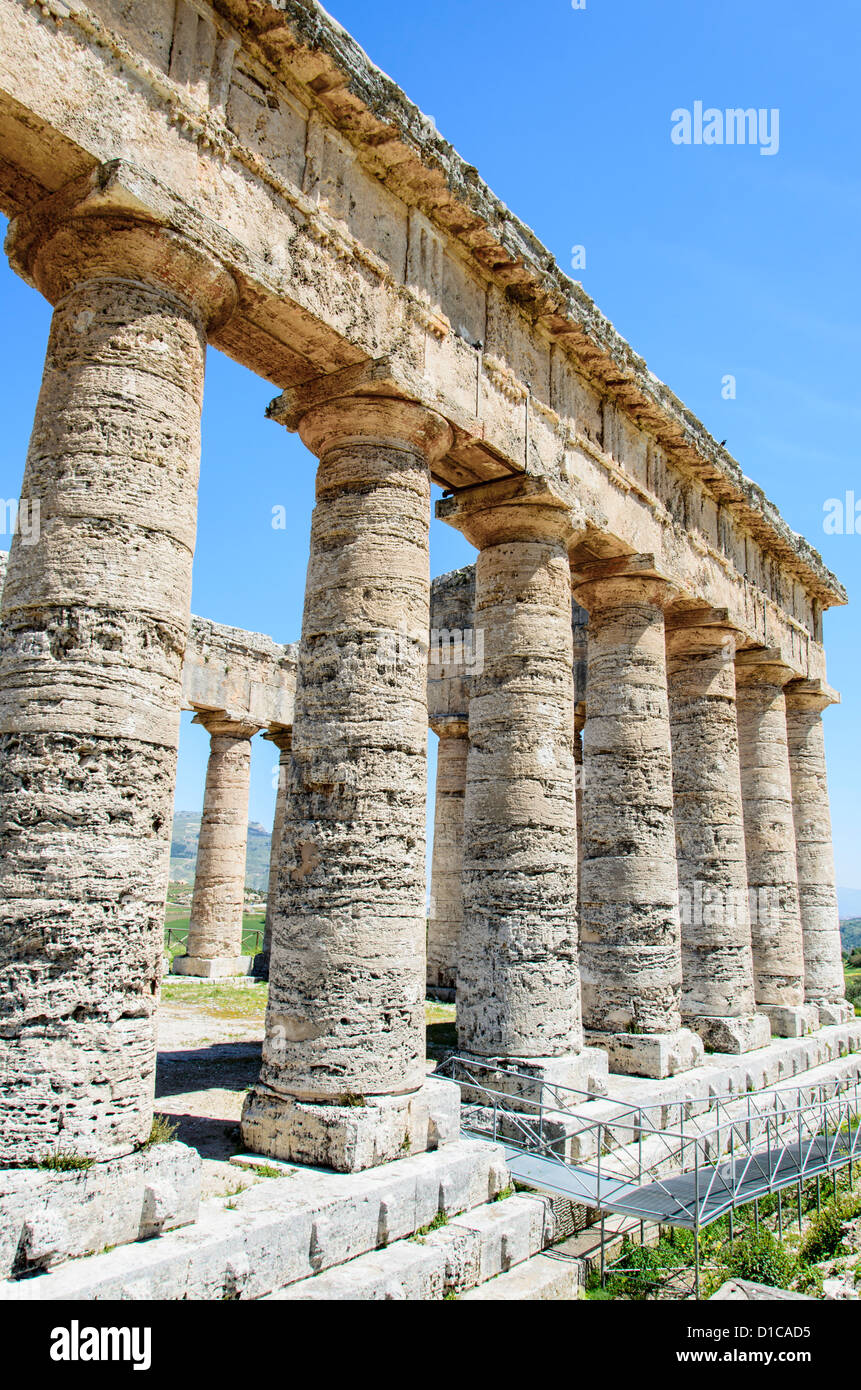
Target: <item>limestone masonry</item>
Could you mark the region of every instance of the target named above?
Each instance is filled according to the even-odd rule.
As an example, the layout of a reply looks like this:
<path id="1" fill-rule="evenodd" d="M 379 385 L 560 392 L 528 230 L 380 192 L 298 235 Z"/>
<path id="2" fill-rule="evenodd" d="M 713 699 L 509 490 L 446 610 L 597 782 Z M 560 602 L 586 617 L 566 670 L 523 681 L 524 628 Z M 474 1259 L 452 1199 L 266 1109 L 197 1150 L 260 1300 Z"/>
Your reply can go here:
<path id="1" fill-rule="evenodd" d="M 0 1175 L 0 1229 L 12 1270 L 129 1239 L 195 1221 L 194 1162 L 179 1157 L 167 1179 L 135 1156 L 150 1135 L 171 822 L 181 710 L 193 709 L 211 744 L 187 950 L 173 969 L 210 978 L 268 972 L 269 998 L 261 1075 L 244 1102 L 242 1140 L 251 1153 L 348 1173 L 392 1165 L 373 1217 L 384 1234 L 397 1225 L 391 1192 L 435 1189 L 459 1230 L 407 1255 L 421 1297 L 454 1285 L 454 1246 L 479 1269 L 501 1220 L 481 1208 L 507 1185 L 498 1151 L 459 1139 L 459 1090 L 426 1070 L 425 990 L 456 1001 L 459 1053 L 520 1070 L 537 1097 L 545 1081 L 601 1094 L 625 1077 L 666 1088 L 675 1074 L 775 1081 L 787 1055 L 821 1066 L 860 1046 L 844 996 L 821 712 L 840 698 L 827 685 L 821 615 L 847 595 L 816 554 L 444 139 L 314 0 L 0 0 L 0 210 L 11 219 L 5 250 L 13 267 L 54 310 L 21 497 L 40 506 L 39 538 L 13 537 L 0 628 Z M 317 470 L 302 636 L 294 647 L 190 616 L 206 344 L 215 346 L 272 384 L 271 420 L 300 435 Z M 277 1269 L 274 1211 L 247 1204 L 242 1240 L 272 1248 L 194 1273 L 181 1231 L 162 1236 L 163 1272 L 145 1286 L 171 1296 L 262 1296 L 339 1264 L 325 1218 L 297 1216 Z M 256 962 L 242 953 L 242 909 L 251 743 L 261 734 L 278 748 L 280 770 L 264 946 Z M 118 1241 L 44 1225 L 45 1184 L 8 1178 L 58 1151 L 93 1159 L 94 1210 L 108 1212 L 125 1163 L 137 1186 L 114 1222 Z M 475 566 L 429 581 L 431 484 L 445 489 L 435 513 L 476 546 Z M 424 882 L 427 726 L 439 737 L 432 884 Z M 509 1208 L 527 1259 L 551 1239 L 543 1203 Z M 94 1254 L 92 1289 L 129 1290 L 144 1266 Z M 336 1202 L 329 1174 L 302 1178 L 303 1203 Z M 201 1211 L 199 1240 L 219 1242 L 231 1222 Z M 355 1204 L 369 1203 L 376 1179 L 351 1179 Z M 388 1242 L 363 1231 L 360 1255 Z"/>

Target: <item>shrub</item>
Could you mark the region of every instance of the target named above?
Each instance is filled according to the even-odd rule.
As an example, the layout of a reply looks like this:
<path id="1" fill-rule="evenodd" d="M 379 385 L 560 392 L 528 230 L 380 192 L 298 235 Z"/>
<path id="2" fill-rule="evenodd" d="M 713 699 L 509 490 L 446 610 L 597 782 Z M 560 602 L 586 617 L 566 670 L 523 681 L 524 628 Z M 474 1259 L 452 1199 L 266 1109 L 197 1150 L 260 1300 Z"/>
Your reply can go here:
<path id="1" fill-rule="evenodd" d="M 733 1248 L 724 1253 L 724 1263 L 728 1277 L 740 1278 L 778 1288 L 787 1288 L 796 1271 L 797 1263 L 794 1254 L 768 1229 L 762 1225 L 758 1231 L 750 1232 L 736 1242 Z"/>

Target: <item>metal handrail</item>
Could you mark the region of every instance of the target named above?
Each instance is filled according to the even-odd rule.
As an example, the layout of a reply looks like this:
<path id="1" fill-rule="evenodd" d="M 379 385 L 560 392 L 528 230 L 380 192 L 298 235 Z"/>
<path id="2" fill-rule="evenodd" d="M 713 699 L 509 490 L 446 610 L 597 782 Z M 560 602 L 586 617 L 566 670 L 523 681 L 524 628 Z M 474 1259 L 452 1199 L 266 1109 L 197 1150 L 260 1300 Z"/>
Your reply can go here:
<path id="1" fill-rule="evenodd" d="M 818 1085 L 768 1089 L 756 1095 L 710 1096 L 701 1113 L 686 1117 L 684 1111 L 697 1105 L 695 1098 L 679 1104 L 679 1129 L 668 1124 L 659 1129 L 652 1118 L 656 1105 L 640 1107 L 571 1088 L 541 1082 L 515 1069 L 452 1055 L 440 1069 L 494 1107 L 493 1137 L 498 1137 L 502 1113 L 512 1146 L 556 1161 L 581 1178 L 594 1179 L 596 1206 L 612 1205 L 621 1185 L 662 1190 L 697 1228 L 738 1205 L 802 1180 L 805 1174 L 853 1165 L 861 1144 L 859 1080 L 853 1077 L 836 1078 Z M 572 1161 L 556 1150 L 573 1137 L 582 1140 L 592 1133 L 596 1142 L 596 1158 Z M 562 1094 L 615 1107 L 612 1116 L 591 1117 L 581 1109 L 560 1104 Z M 504 1078 L 530 1084 L 538 1099 L 497 1088 L 491 1080 Z M 547 1139 L 545 1127 L 549 1115 L 575 1122 L 560 1137 Z M 694 1177 L 694 1196 L 689 1202 L 667 1184 L 686 1174 Z M 644 1155 L 644 1136 L 658 1141 L 658 1154 Z M 471 1123 L 472 1132 L 481 1132 L 481 1127 Z"/>

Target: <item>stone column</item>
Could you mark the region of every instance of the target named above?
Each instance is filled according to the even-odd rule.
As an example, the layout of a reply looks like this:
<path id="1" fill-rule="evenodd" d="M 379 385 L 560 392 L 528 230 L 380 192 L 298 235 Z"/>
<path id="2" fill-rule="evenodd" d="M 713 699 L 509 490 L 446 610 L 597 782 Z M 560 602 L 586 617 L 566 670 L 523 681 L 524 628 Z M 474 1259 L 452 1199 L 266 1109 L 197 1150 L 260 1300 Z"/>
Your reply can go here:
<path id="1" fill-rule="evenodd" d="M 805 974 L 805 1002 L 817 1007 L 821 1026 L 845 1023 L 855 1017 L 853 1007 L 846 1001 L 833 852 L 822 712 L 831 704 L 840 702 L 838 694 L 820 681 L 794 681 L 785 688 L 788 739 Z"/>
<path id="2" fill-rule="evenodd" d="M 269 730 L 263 737 L 274 744 L 279 750 L 279 766 L 278 783 L 271 841 L 265 926 L 262 947 L 254 962 L 254 975 L 262 979 L 268 979 L 271 953 L 272 924 L 277 898 L 277 870 L 286 812 L 287 787 L 292 746 L 292 727 Z"/>
<path id="3" fill-rule="evenodd" d="M 611 1070 L 652 1077 L 667 1076 L 700 1065 L 705 1051 L 700 1037 L 680 1025 L 681 949 L 666 662 L 664 609 L 679 593 L 656 569 L 653 556 L 633 556 L 581 568 L 575 594 L 588 612 L 588 716 L 584 731 L 583 858 L 581 874 L 581 958 L 584 1016 L 589 1038 L 607 1049 Z"/>
<path id="4" fill-rule="evenodd" d="M 528 1072 L 536 1079 L 584 1089 L 598 1086 L 607 1060 L 591 1048 L 584 1053 L 580 1010 L 576 910 L 576 820 L 573 747 L 573 687 L 570 572 L 567 543 L 573 529 L 571 504 L 544 479 L 509 479 L 469 490 L 439 504 L 437 514 L 463 532 L 480 551 L 476 564 L 475 627 L 484 634 L 484 669 L 473 676 L 469 718 L 470 739 L 464 819 L 463 923 L 458 971 L 458 1038 L 461 1051 Z"/>
<path id="5" fill-rule="evenodd" d="M 260 1081 L 245 1103 L 242 1134 L 253 1151 L 352 1171 L 433 1146 L 458 1133 L 459 1092 L 450 1082 L 425 1082 L 425 1019 L 426 939 L 425 848 L 430 466 L 451 447 L 451 428 L 433 411 L 408 401 L 379 397 L 338 395 L 337 377 L 284 397 L 271 412 L 299 432 L 319 462 L 296 696 L 293 745 L 273 923 L 269 1000 Z"/>
<path id="6" fill-rule="evenodd" d="M 435 810 L 427 955 L 427 984 L 429 993 L 439 998 L 454 999 L 455 995 L 463 908 L 462 881 L 463 855 L 463 824 L 468 746 L 468 722 L 452 718 L 433 721 L 432 727 L 439 737 L 435 797 Z"/>
<path id="7" fill-rule="evenodd" d="M 794 675 L 776 650 L 741 651 L 736 658 L 737 701 L 741 775 L 748 877 L 751 911 L 754 973 L 757 1007 L 770 1018 L 773 1032 L 779 1036 L 802 1037 L 818 1027 L 817 1008 L 805 1004 L 803 943 L 799 904 L 796 850 L 784 687 Z"/>
<path id="8" fill-rule="evenodd" d="M 236 290 L 218 264 L 188 238 L 145 221 L 116 180 L 98 174 L 61 191 L 12 223 L 7 246 L 13 266 L 55 305 L 22 493 L 41 510 L 37 542 L 14 536 L 4 594 L 0 670 L 0 1038 L 0 1165 L 30 1162 L 58 1149 L 100 1159 L 127 1152 L 149 1135 L 152 1117 L 158 1000 L 181 697 L 181 673 L 189 623 L 206 331 L 231 311 Z"/>
<path id="9" fill-rule="evenodd" d="M 768 1044 L 772 1035 L 768 1017 L 756 1013 L 738 743 L 735 680 L 736 634 L 723 610 L 693 610 L 670 616 L 667 629 L 668 677 L 673 769 L 673 791 L 680 901 L 682 970 L 682 1020 L 697 1032 L 709 1048 L 719 1052 L 742 1053 Z"/>
<path id="10" fill-rule="evenodd" d="M 251 758 L 251 740 L 261 726 L 231 719 L 223 713 L 196 714 L 194 721 L 205 727 L 211 738 L 186 954 L 174 958 L 172 969 L 175 974 L 217 979 L 248 975 L 254 957 L 242 954 L 242 948 Z"/>
<path id="11" fill-rule="evenodd" d="M 583 789 L 584 777 L 583 754 L 583 732 L 586 721 L 585 705 L 581 703 L 575 706 L 573 750 L 574 754 L 575 776 L 576 839 L 577 849 L 577 916 L 578 924 L 582 921 L 580 906 L 580 897 L 583 851 Z"/>

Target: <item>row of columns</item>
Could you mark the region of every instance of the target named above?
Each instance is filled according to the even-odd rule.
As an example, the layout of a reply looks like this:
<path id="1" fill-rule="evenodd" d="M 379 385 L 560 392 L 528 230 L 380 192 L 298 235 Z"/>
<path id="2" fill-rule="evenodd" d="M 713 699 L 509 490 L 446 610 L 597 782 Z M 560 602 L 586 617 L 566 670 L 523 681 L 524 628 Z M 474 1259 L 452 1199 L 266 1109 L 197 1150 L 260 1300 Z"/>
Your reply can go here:
<path id="1" fill-rule="evenodd" d="M 586 712 L 575 715 L 574 755 L 583 772 L 578 824 L 581 1002 L 588 1041 L 601 1043 L 613 1069 L 657 1076 L 695 1065 L 703 1048 L 739 1053 L 765 1045 L 772 1035 L 798 1036 L 853 1015 L 845 1001 L 821 713 L 835 697 L 821 683 L 800 681 L 774 651 L 736 651 L 738 636 L 723 610 L 681 609 L 678 589 L 654 571 L 652 557 L 630 557 L 577 571 L 574 594 L 589 614 Z M 471 1027 L 471 995 L 480 1000 L 497 967 L 492 950 L 479 983 L 473 963 L 488 936 L 469 893 L 486 871 L 471 779 L 480 777 L 481 753 L 470 748 L 464 790 L 464 917 L 451 975 L 456 973 L 460 1047 L 485 1055 L 507 1053 L 498 1035 Z M 473 701 L 505 690 L 506 676 L 486 664 L 484 678 L 473 682 Z M 494 647 L 493 620 L 477 597 L 475 622 L 485 627 L 485 651 Z M 469 740 L 484 738 L 481 705 L 470 702 Z M 535 1030 L 543 1046 L 551 1037 L 539 1009 Z M 536 729 L 547 705 L 536 685 Z M 549 609 L 544 631 L 556 634 L 557 614 Z M 521 748 L 513 725 L 512 761 Z M 476 573 L 477 595 L 482 588 L 480 555 Z M 529 1049 L 523 1038 L 508 1055 Z M 564 651 L 561 626 L 555 640 Z"/>
<path id="2" fill-rule="evenodd" d="M 155 1032 L 184 651 L 189 619 L 206 334 L 233 312 L 236 285 L 194 235 L 149 223 L 135 199 L 101 175 L 70 186 L 12 225 L 11 261 L 56 307 L 22 492 L 41 501 L 41 535 L 31 547 L 14 538 L 5 588 L 0 666 L 0 784 L 6 809 L 0 832 L 0 1163 L 26 1163 L 59 1145 L 100 1158 L 127 1151 L 149 1135 L 155 1064 Z M 280 416 L 319 458 L 293 730 L 272 902 L 270 987 L 262 1072 L 243 1109 L 244 1142 L 259 1152 L 346 1168 L 363 1166 L 450 1138 L 457 1114 L 425 1078 L 425 819 L 430 473 L 454 443 L 451 427 L 437 411 L 413 401 L 340 386 L 338 377 L 320 380 L 282 400 Z M 591 1040 L 616 1064 L 655 1075 L 692 1065 L 703 1045 L 684 1023 L 664 614 L 671 588 L 658 574 L 584 573 L 579 596 L 590 612 L 589 706 L 584 739 L 582 927 L 579 949 L 569 549 L 579 526 L 571 495 L 539 479 L 512 479 L 467 491 L 439 508 L 477 544 L 476 611 L 485 635 L 485 668 L 472 698 L 464 807 L 463 919 L 458 976 L 461 1046 L 479 1055 L 521 1059 L 540 1075 L 574 1079 L 601 1070 Z M 791 732 L 815 811 L 798 812 L 799 843 L 813 879 L 802 908 L 811 924 L 810 964 L 824 998 L 832 988 L 823 764 L 815 723 L 798 719 Z M 790 862 L 779 861 L 787 798 L 773 684 L 761 680 L 750 722 L 748 774 L 768 773 L 759 791 L 784 818 L 763 828 L 758 882 L 781 878 L 788 931 L 793 922 Z M 223 814 L 209 823 L 202 857 L 235 854 L 236 806 L 247 780 L 246 734 L 211 729 Z M 795 1008 L 799 960 L 762 940 L 759 970 L 773 982 L 768 1007 Z M 697 863 L 708 865 L 707 799 L 688 796 L 687 842 Z M 219 936 L 204 875 L 197 895 L 201 938 Z M 721 724 L 704 713 L 709 694 L 691 695 L 688 715 L 719 737 Z M 748 971 L 742 941 L 726 952 L 726 969 Z M 750 989 L 733 1000 L 740 1017 L 752 1016 Z"/>

